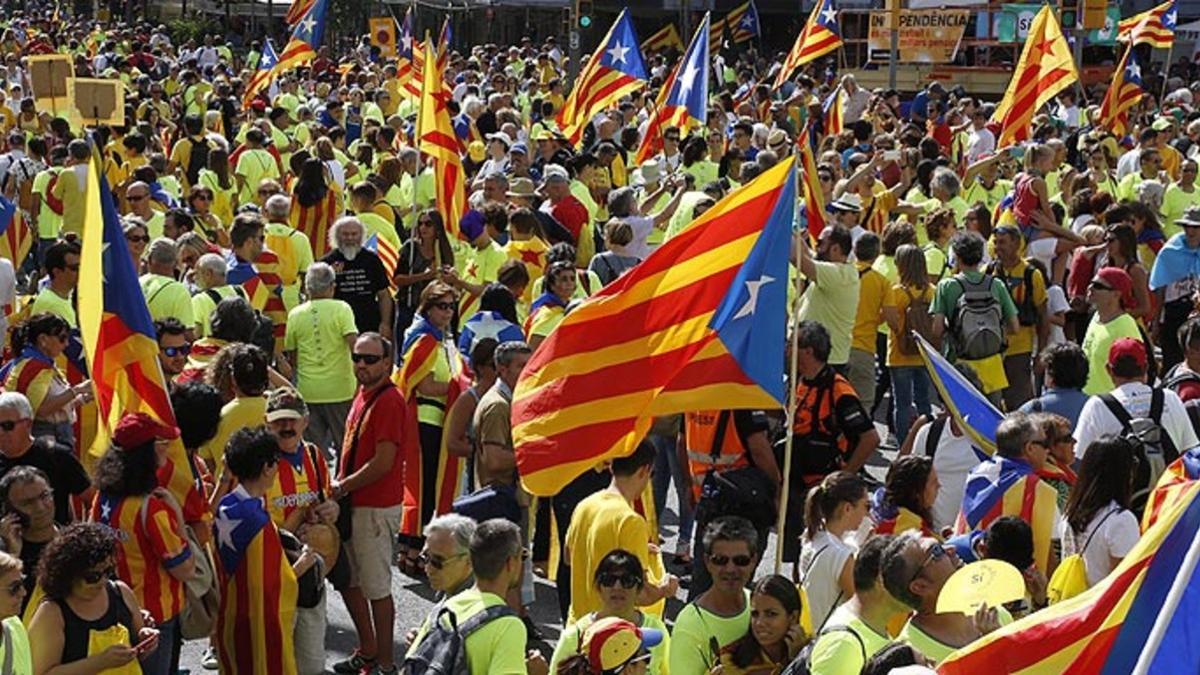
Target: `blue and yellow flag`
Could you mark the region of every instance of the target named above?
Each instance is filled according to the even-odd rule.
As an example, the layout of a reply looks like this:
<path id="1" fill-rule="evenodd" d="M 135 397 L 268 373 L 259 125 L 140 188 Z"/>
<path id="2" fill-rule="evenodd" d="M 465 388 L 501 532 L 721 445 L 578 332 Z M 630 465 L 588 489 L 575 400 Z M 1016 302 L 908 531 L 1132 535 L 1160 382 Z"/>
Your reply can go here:
<path id="1" fill-rule="evenodd" d="M 947 410 L 962 431 L 969 437 L 976 449 L 990 455 L 995 453 L 995 430 L 1005 416 L 949 362 L 943 355 L 921 336 L 917 335 L 920 351 L 928 373 Z"/>

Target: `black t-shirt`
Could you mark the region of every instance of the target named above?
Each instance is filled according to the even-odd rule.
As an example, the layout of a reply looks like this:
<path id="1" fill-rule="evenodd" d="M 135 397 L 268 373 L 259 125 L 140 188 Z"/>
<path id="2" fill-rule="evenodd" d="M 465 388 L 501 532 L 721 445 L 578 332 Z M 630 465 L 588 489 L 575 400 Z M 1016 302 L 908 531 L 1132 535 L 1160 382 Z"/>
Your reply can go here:
<path id="1" fill-rule="evenodd" d="M 21 613 L 22 615 L 32 594 L 37 580 L 37 565 L 43 550 L 51 542 L 31 542 L 25 539 L 22 544 L 20 558 L 23 564 L 23 584 L 26 591 L 26 595 L 22 602 Z"/>
<path id="2" fill-rule="evenodd" d="M 378 300 L 378 292 L 389 287 L 386 271 L 378 257 L 370 251 L 361 250 L 352 261 L 348 261 L 339 250 L 334 250 L 321 259 L 333 267 L 336 273 L 336 283 L 335 298 L 347 302 L 353 310 L 357 329 L 360 333 L 368 331 L 378 331 L 381 321 Z"/>
<path id="3" fill-rule="evenodd" d="M 70 524 L 71 516 L 69 496 L 83 494 L 91 485 L 90 479 L 80 463 L 68 448 L 46 437 L 36 438 L 26 453 L 15 459 L 0 455 L 0 477 L 16 466 L 31 466 L 44 472 L 49 479 L 50 485 L 54 491 L 55 521 L 63 525 Z"/>

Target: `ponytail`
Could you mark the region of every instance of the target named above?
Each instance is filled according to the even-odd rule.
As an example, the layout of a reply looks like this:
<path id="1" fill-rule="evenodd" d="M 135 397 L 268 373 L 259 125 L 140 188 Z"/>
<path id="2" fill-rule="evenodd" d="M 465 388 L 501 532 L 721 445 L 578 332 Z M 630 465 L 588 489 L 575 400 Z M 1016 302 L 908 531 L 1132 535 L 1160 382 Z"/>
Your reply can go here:
<path id="1" fill-rule="evenodd" d="M 828 475 L 817 485 L 810 490 L 805 504 L 804 517 L 806 530 L 805 537 L 810 540 L 816 533 L 826 530 L 827 522 L 835 513 L 838 507 L 844 503 L 852 503 L 864 497 L 867 492 L 867 486 L 864 480 L 856 474 L 844 471 L 837 471 Z"/>

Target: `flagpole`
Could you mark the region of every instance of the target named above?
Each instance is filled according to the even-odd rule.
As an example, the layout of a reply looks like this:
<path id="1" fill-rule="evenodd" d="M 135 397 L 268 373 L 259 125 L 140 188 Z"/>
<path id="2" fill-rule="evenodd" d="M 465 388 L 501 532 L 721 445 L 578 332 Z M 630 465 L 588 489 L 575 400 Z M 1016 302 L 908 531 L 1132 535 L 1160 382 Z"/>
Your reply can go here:
<path id="1" fill-rule="evenodd" d="M 1197 565 L 1200 560 L 1200 537 L 1193 537 L 1185 558 L 1175 577 L 1161 608 L 1156 616 L 1154 624 L 1140 653 L 1133 671 L 1133 675 L 1142 675 L 1146 674 L 1155 658 L 1184 594 L 1188 589 Z"/>
<path id="2" fill-rule="evenodd" d="M 799 286 L 801 275 L 797 273 L 796 278 L 797 294 L 795 303 L 792 307 L 789 367 L 789 375 L 786 385 L 788 390 L 785 423 L 785 433 L 784 464 L 782 471 L 780 488 L 782 492 L 779 501 L 779 510 L 776 526 L 777 537 L 774 566 L 774 574 L 780 574 L 782 570 L 786 519 L 790 490 L 790 479 L 792 466 L 794 439 L 793 429 L 797 403 L 796 396 L 798 337 L 798 311 L 800 299 Z M 799 171 L 794 172 L 795 180 L 799 181 Z M 801 246 L 808 245 L 800 241 Z"/>
<path id="3" fill-rule="evenodd" d="M 1159 110 L 1162 111 L 1164 107 L 1163 103 L 1167 86 L 1167 82 L 1169 78 L 1169 71 L 1171 64 L 1170 60 L 1173 54 L 1174 38 L 1172 38 L 1171 43 L 1168 48 L 1167 56 L 1163 71 L 1163 76 L 1158 103 Z M 1130 49 L 1134 48 L 1131 39 Z"/>

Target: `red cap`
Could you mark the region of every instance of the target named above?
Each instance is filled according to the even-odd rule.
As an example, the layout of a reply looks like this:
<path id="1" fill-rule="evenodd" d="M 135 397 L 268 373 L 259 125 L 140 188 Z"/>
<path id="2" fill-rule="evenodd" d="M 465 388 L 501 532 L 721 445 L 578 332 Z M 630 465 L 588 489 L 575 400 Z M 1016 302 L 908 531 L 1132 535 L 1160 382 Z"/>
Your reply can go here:
<path id="1" fill-rule="evenodd" d="M 1103 282 L 1107 286 L 1118 292 L 1121 299 L 1122 308 L 1131 308 L 1137 304 L 1133 294 L 1133 282 L 1128 273 L 1118 267 L 1102 267 L 1096 274 L 1096 279 Z"/>
<path id="2" fill-rule="evenodd" d="M 261 99 L 256 99 L 251 102 L 250 107 L 253 111 L 260 113 L 265 112 L 266 108 L 266 103 Z"/>
<path id="3" fill-rule="evenodd" d="M 179 437 L 180 433 L 179 429 L 174 426 L 162 424 L 147 414 L 139 412 L 126 414 L 121 418 L 113 432 L 112 436 L 114 443 L 123 448 L 130 449 L 138 447 L 156 439 L 174 439 Z"/>
<path id="4" fill-rule="evenodd" d="M 1113 342 L 1110 348 L 1107 362 L 1109 366 L 1115 365 L 1118 360 L 1123 357 L 1132 357 L 1137 363 L 1139 367 L 1144 369 L 1147 365 L 1147 355 L 1144 343 L 1140 340 L 1128 337 L 1124 337 L 1118 339 Z"/>

